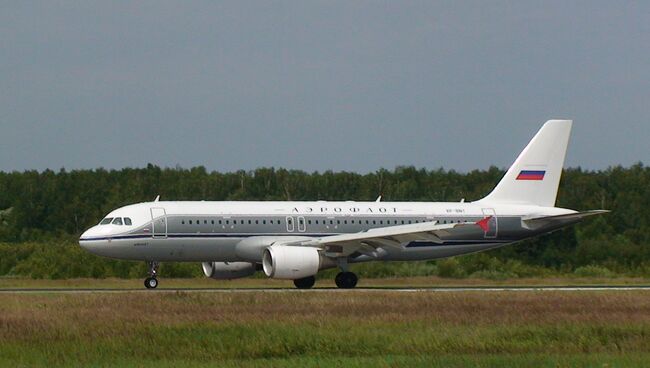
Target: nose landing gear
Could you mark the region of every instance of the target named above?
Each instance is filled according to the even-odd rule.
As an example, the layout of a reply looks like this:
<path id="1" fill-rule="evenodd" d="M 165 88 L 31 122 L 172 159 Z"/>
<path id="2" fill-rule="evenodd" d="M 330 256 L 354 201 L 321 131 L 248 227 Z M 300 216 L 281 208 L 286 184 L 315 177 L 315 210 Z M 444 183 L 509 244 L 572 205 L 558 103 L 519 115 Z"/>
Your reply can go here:
<path id="1" fill-rule="evenodd" d="M 149 265 L 149 277 L 147 277 L 144 281 L 144 286 L 148 289 L 155 289 L 158 285 L 158 281 L 156 277 L 158 272 L 159 262 L 152 261 L 148 263 Z"/>
<path id="2" fill-rule="evenodd" d="M 152 277 L 149 277 L 145 279 L 144 283 L 145 287 L 149 289 L 153 289 L 157 287 L 158 283 L 157 279 Z"/>

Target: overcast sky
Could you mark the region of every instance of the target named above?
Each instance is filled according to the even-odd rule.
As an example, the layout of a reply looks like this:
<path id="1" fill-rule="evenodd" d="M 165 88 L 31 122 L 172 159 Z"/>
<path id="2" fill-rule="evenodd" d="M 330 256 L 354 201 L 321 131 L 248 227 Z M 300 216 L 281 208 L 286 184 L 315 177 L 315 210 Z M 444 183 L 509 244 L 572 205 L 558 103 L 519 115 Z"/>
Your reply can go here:
<path id="1" fill-rule="evenodd" d="M 650 161 L 650 2 L 587 1 L 476 1 L 339 1 L 192 1 L 56 2 L 0 1 L 0 170 L 142 167 L 150 162 L 164 167 L 204 165 L 211 170 L 227 171 L 272 166 L 312 171 L 329 169 L 366 172 L 403 165 L 464 171 L 495 165 L 506 168 L 546 119 L 574 118 L 574 129 L 566 164 L 591 169 Z"/>

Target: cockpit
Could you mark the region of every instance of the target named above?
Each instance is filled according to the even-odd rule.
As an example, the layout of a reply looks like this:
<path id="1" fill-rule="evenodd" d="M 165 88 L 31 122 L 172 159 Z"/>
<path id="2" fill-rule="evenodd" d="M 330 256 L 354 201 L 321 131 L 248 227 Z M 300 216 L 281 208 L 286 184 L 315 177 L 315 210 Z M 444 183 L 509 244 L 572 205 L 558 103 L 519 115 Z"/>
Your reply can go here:
<path id="1" fill-rule="evenodd" d="M 132 224 L 131 218 L 127 217 L 107 217 L 100 221 L 99 225 L 108 225 L 110 224 L 115 225 L 119 225 L 119 226 L 123 225 L 127 226 L 131 226 Z"/>
<path id="2" fill-rule="evenodd" d="M 152 222 L 152 212 L 150 203 L 140 203 L 119 208 L 112 211 L 94 225 L 82 233 L 79 239 L 79 243 L 81 247 L 94 254 L 110 257 L 124 259 L 129 252 L 134 250 L 134 242 L 146 242 L 146 238 L 151 238 L 156 234 Z"/>

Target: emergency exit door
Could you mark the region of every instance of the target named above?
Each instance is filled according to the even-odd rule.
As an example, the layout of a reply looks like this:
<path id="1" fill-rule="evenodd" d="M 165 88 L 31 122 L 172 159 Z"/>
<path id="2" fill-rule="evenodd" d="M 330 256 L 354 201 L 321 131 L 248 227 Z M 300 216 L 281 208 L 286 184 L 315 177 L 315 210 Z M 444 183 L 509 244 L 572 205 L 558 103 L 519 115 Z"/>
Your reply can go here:
<path id="1" fill-rule="evenodd" d="M 492 208 L 483 208 L 482 210 L 484 217 L 489 217 L 487 224 L 487 229 L 484 233 L 484 238 L 488 238 L 492 239 L 497 237 L 498 233 L 498 219 L 495 210 Z"/>

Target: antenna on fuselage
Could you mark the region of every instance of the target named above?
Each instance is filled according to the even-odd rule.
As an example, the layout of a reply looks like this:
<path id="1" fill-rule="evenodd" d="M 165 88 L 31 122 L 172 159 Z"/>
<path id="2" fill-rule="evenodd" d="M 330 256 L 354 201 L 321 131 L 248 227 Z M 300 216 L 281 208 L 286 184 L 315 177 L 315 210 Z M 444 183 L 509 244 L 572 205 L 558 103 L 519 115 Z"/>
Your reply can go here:
<path id="1" fill-rule="evenodd" d="M 376 200 L 375 202 L 381 202 L 382 196 L 383 195 L 379 195 Z"/>
<path id="2" fill-rule="evenodd" d="M 158 202 L 160 198 L 160 195 L 156 195 L 158 196 L 154 199 L 154 202 Z"/>

